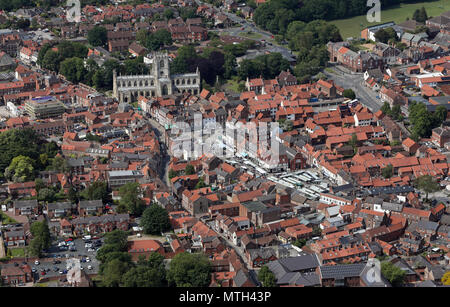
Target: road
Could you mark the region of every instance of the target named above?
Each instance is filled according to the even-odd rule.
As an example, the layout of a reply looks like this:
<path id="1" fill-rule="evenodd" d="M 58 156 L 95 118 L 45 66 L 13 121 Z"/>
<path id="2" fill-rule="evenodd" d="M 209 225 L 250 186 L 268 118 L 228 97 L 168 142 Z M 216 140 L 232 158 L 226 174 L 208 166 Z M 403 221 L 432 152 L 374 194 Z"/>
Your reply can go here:
<path id="1" fill-rule="evenodd" d="M 376 112 L 381 108 L 382 104 L 381 100 L 377 98 L 378 94 L 364 85 L 363 73 L 351 73 L 347 71 L 343 68 L 335 65 L 332 69 L 334 73 L 324 70 L 324 74 L 330 79 L 336 82 L 336 84 L 346 89 L 350 88 L 353 89 L 357 97 L 363 105 L 367 106 L 372 112 Z"/>
<path id="2" fill-rule="evenodd" d="M 164 136 L 165 132 L 164 127 L 163 127 L 153 119 L 143 114 L 143 115 L 150 123 L 153 128 L 153 129 L 159 140 L 162 158 L 162 168 L 158 171 L 160 171 L 160 177 L 163 182 L 168 186 L 166 187 L 170 187 L 170 181 L 168 177 L 168 170 L 169 172 L 168 166 L 170 162 L 170 157 L 168 153 L 168 148 L 166 143 L 165 142 L 165 138 Z"/>

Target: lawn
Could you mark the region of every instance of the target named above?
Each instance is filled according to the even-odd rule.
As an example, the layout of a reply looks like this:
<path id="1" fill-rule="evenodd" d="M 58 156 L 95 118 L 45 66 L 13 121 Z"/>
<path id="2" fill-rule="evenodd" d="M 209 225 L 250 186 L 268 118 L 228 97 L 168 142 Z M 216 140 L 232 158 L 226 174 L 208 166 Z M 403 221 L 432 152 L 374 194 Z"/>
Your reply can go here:
<path id="1" fill-rule="evenodd" d="M 25 257 L 25 248 L 9 248 L 8 250 L 12 257 L 15 258 L 21 258 Z"/>
<path id="2" fill-rule="evenodd" d="M 393 21 L 397 24 L 405 21 L 408 16 L 411 20 L 415 10 L 419 9 L 423 6 L 426 9 L 428 17 L 432 16 L 433 17 L 438 16 L 444 12 L 450 10 L 450 0 L 434 0 L 436 1 L 421 2 L 409 4 L 400 4 L 399 6 L 381 10 L 381 23 Z M 377 23 L 369 23 L 367 20 L 366 15 L 331 21 L 329 23 L 335 24 L 340 30 L 341 35 L 343 39 L 350 37 L 360 37 L 361 30 Z"/>
<path id="3" fill-rule="evenodd" d="M 235 81 L 237 80 L 230 79 L 232 80 L 228 80 L 228 82 L 223 86 L 227 89 L 235 93 L 240 93 L 239 88 L 239 82 Z"/>
<path id="4" fill-rule="evenodd" d="M 3 225 L 14 224 L 18 223 L 18 222 L 10 217 L 4 213 L 0 211 L 0 220 L 1 220 Z"/>

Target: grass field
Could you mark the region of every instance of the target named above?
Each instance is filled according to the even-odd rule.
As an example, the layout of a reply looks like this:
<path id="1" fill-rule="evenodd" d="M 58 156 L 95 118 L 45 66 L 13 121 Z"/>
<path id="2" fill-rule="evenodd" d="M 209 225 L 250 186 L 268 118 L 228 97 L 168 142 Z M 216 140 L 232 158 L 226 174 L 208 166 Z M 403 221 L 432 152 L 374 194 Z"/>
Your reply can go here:
<path id="1" fill-rule="evenodd" d="M 402 4 L 399 6 L 381 10 L 381 23 L 392 21 L 398 24 L 405 21 L 408 16 L 411 20 L 415 10 L 419 9 L 423 6 L 426 10 L 429 17 L 433 17 L 438 16 L 444 12 L 450 10 L 450 0 L 436 0 L 434 1 L 421 2 L 410 4 Z M 341 35 L 343 39 L 350 37 L 360 37 L 360 31 L 368 26 L 374 25 L 377 23 L 369 23 L 365 15 L 340 20 L 330 21 L 330 23 L 335 24 L 340 30 Z"/>
<path id="2" fill-rule="evenodd" d="M 23 248 L 10 248 L 8 249 L 10 253 L 13 258 L 21 258 L 25 257 L 25 249 Z"/>

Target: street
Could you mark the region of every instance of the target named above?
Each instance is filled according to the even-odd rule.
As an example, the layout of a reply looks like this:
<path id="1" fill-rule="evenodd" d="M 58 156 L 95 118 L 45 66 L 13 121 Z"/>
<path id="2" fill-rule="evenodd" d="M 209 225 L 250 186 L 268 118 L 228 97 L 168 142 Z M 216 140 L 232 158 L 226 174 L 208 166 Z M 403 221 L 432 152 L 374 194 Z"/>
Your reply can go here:
<path id="1" fill-rule="evenodd" d="M 336 84 L 346 89 L 353 89 L 356 95 L 356 98 L 358 98 L 362 104 L 368 107 L 372 112 L 376 112 L 381 108 L 382 104 L 381 100 L 378 98 L 376 98 L 379 94 L 373 91 L 364 85 L 363 73 L 351 73 L 346 71 L 342 68 L 338 66 L 335 66 L 331 68 L 335 73 L 325 70 L 323 71 L 326 76 L 330 79 L 336 82 Z"/>

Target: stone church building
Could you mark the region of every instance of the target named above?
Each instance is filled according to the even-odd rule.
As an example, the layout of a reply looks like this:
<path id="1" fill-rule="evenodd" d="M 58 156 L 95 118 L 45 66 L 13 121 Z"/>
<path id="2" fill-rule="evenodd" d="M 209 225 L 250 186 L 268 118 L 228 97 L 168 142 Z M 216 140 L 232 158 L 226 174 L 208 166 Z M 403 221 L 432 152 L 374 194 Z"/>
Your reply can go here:
<path id="1" fill-rule="evenodd" d="M 170 75 L 169 57 L 166 52 L 153 52 L 151 56 L 152 62 L 150 74 L 146 75 L 134 75 L 118 76 L 114 70 L 113 81 L 113 95 L 121 102 L 130 103 L 136 101 L 140 95 L 147 98 L 164 96 L 187 92 L 191 93 L 195 95 L 199 94 L 201 85 L 200 73 L 197 67 L 196 73 L 190 73 Z"/>

